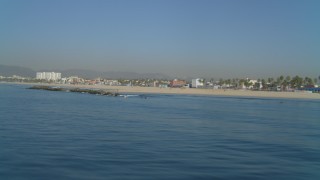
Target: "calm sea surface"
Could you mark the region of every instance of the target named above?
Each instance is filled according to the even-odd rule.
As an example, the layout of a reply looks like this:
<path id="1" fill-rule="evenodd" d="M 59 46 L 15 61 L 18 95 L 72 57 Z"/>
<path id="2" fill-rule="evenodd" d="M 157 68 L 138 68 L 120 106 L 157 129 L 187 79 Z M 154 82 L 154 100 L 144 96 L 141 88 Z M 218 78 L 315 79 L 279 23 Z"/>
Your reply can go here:
<path id="1" fill-rule="evenodd" d="M 320 179 L 320 100 L 268 99 L 233 97 L 173 95 L 147 95 L 147 99 L 140 96 L 125 98 L 61 92 L 55 92 L 25 89 L 29 86 L 0 84 L 0 179 L 127 179 L 312 179 Z"/>

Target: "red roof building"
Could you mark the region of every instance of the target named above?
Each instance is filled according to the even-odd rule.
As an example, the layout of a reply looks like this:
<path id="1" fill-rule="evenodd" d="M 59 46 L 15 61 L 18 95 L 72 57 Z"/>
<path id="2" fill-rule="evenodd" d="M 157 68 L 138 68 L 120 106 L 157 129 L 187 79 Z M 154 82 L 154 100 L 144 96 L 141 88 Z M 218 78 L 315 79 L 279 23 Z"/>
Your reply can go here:
<path id="1" fill-rule="evenodd" d="M 175 79 L 171 81 L 170 82 L 170 87 L 182 87 L 186 85 L 186 81 L 185 80 L 181 80 Z"/>

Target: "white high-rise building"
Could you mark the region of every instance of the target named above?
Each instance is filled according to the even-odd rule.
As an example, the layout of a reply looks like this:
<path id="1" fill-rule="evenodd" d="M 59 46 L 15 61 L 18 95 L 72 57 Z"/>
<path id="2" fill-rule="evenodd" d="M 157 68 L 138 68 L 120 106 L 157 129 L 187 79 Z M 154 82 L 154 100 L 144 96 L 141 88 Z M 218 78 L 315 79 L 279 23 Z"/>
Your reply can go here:
<path id="1" fill-rule="evenodd" d="M 54 81 L 62 79 L 61 78 L 61 73 L 57 72 L 37 72 L 36 75 L 36 79 L 45 80 L 54 80 Z"/>

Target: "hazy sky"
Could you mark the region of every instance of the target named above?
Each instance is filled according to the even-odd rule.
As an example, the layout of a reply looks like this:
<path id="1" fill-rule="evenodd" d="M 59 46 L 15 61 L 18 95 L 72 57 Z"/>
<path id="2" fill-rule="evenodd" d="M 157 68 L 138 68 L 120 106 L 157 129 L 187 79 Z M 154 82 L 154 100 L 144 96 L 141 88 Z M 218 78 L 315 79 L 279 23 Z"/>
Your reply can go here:
<path id="1" fill-rule="evenodd" d="M 320 75 L 320 0 L 313 0 L 219 0 L 126 0 L 88 0 L 84 1 L 76 0 L 37 0 L 0 0 L 0 64 L 26 66 L 35 70 L 44 69 L 63 69 L 74 68 L 107 71 L 158 72 L 179 77 L 187 76 L 240 77 L 262 77 L 283 75 L 299 75 L 316 77 Z"/>

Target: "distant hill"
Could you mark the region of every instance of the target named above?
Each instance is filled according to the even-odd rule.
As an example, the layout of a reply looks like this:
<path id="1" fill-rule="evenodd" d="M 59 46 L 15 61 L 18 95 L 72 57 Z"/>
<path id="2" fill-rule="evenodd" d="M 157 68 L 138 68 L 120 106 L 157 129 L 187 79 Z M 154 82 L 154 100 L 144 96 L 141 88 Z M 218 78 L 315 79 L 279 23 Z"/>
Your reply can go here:
<path id="1" fill-rule="evenodd" d="M 143 79 L 147 78 L 154 79 L 170 79 L 170 77 L 161 73 L 145 73 L 127 72 L 114 72 L 110 71 L 108 72 L 104 72 L 101 74 L 101 78 L 102 77 L 113 79 Z"/>
<path id="2" fill-rule="evenodd" d="M 137 79 L 141 78 L 160 79 L 170 79 L 170 77 L 164 74 L 160 73 L 147 73 L 125 72 L 120 72 L 114 71 L 102 72 L 91 70 L 81 69 L 77 69 L 57 70 L 58 69 L 52 70 L 40 70 L 39 72 L 51 71 L 60 72 L 62 73 L 62 77 L 77 76 L 89 79 L 93 79 L 98 77 L 112 79 Z M 3 76 L 9 76 L 16 75 L 28 77 L 35 77 L 36 75 L 36 71 L 29 68 L 17 66 L 0 65 L 0 75 Z"/>
<path id="3" fill-rule="evenodd" d="M 58 71 L 61 72 L 63 77 L 78 76 L 83 78 L 92 79 L 96 78 L 101 76 L 101 73 L 96 71 L 91 70 L 79 69 L 70 69 L 66 70 Z"/>
<path id="4" fill-rule="evenodd" d="M 90 70 L 78 69 L 67 69 L 69 70 L 60 71 L 64 77 L 67 76 L 72 76 L 76 75 L 81 77 L 91 79 L 99 77 L 103 78 L 114 79 L 137 79 L 141 78 L 160 79 L 170 79 L 170 77 L 164 74 L 160 73 L 146 73 L 126 72 L 122 72 L 114 71 L 102 72 Z"/>
<path id="5" fill-rule="evenodd" d="M 10 76 L 17 75 L 27 77 L 34 77 L 36 76 L 36 72 L 33 70 L 29 68 L 17 66 L 0 65 L 0 75 L 3 76 Z"/>

